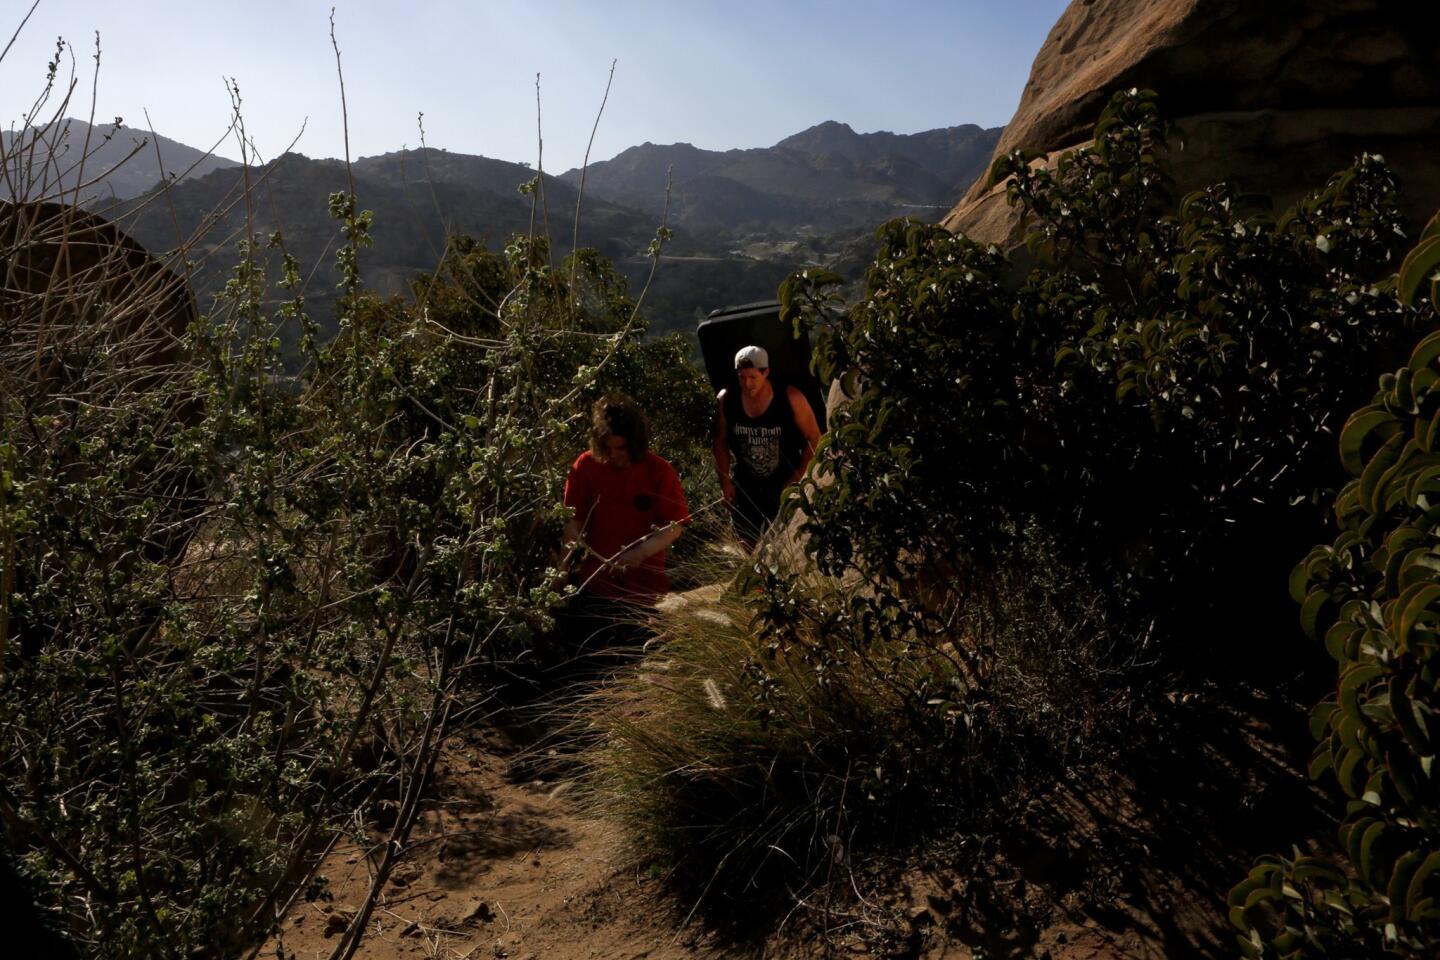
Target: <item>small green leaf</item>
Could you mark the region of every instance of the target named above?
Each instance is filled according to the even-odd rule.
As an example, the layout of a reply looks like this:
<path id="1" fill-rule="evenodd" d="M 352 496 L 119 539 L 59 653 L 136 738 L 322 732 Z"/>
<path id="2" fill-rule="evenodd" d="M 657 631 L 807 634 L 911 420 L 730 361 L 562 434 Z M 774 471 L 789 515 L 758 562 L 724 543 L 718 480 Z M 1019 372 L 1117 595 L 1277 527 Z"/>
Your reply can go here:
<path id="1" fill-rule="evenodd" d="M 1337 779 L 1342 789 L 1348 797 L 1358 798 L 1360 793 L 1359 786 L 1356 782 L 1357 768 L 1365 758 L 1365 752 L 1352 746 L 1345 749 L 1335 770 Z"/>
<path id="2" fill-rule="evenodd" d="M 1320 589 L 1315 589 L 1308 594 L 1301 608 L 1300 619 L 1301 625 L 1306 635 L 1313 640 L 1318 639 L 1318 622 L 1322 611 L 1330 599 L 1330 595 L 1327 591 Z"/>
<path id="3" fill-rule="evenodd" d="M 1369 682 L 1382 674 L 1385 670 L 1380 665 L 1373 663 L 1364 663 L 1352 667 L 1344 673 L 1339 684 L 1338 701 L 1341 709 L 1347 714 L 1363 724 L 1368 723 L 1368 719 L 1360 709 L 1359 698 L 1361 692 Z"/>
<path id="4" fill-rule="evenodd" d="M 1440 269 L 1440 234 L 1423 239 L 1405 258 L 1401 265 L 1398 278 L 1397 295 L 1401 303 L 1408 305 L 1413 304 L 1421 289 Z"/>
<path id="5" fill-rule="evenodd" d="M 1434 753 L 1434 747 L 1422 721 L 1418 714 L 1407 690 L 1408 684 L 1403 674 L 1396 673 L 1391 679 L 1389 688 L 1391 712 L 1409 747 L 1419 756 L 1428 756 Z"/>
<path id="6" fill-rule="evenodd" d="M 1432 852 L 1427 856 L 1422 864 L 1411 876 L 1404 896 L 1405 912 L 1405 919 L 1413 922 L 1418 919 L 1418 913 L 1424 903 L 1429 902 L 1429 898 L 1422 900 L 1427 882 L 1440 868 L 1440 852 Z"/>
<path id="7" fill-rule="evenodd" d="M 1373 432 L 1381 430 L 1388 425 L 1391 429 L 1385 432 L 1392 433 L 1397 427 L 1394 415 L 1383 407 L 1371 406 L 1358 411 L 1348 419 L 1341 431 L 1340 440 L 1340 453 L 1342 465 L 1351 475 L 1358 476 L 1366 466 L 1362 456 L 1362 448 L 1367 437 Z"/>
<path id="8" fill-rule="evenodd" d="M 1412 850 L 1405 853 L 1396 861 L 1386 886 L 1390 909 L 1389 915 L 1392 922 L 1402 922 L 1406 919 L 1407 905 L 1407 893 L 1413 878 L 1422 866 L 1426 855 L 1422 852 Z"/>
<path id="9" fill-rule="evenodd" d="M 1392 638 L 1399 652 L 1405 652 L 1409 646 L 1409 635 L 1415 626 L 1427 613 L 1431 604 L 1440 597 L 1440 583 L 1432 582 L 1417 583 L 1400 596 L 1396 606 L 1400 611 L 1398 627 Z"/>

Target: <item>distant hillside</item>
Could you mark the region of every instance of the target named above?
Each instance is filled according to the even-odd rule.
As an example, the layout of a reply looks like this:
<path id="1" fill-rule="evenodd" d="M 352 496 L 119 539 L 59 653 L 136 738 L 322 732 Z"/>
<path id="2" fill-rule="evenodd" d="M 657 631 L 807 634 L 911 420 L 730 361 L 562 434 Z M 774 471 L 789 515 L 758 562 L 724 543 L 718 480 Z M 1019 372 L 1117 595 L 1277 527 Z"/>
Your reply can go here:
<path id="1" fill-rule="evenodd" d="M 693 329 L 694 320 L 720 305 L 772 297 L 785 274 L 808 265 L 840 264 L 846 276 L 856 280 L 875 226 L 899 214 L 933 220 L 981 172 L 1000 132 L 967 125 L 912 135 L 858 134 L 842 123 L 823 123 L 762 150 L 705 151 L 686 144 L 636 147 L 589 169 L 579 243 L 597 248 L 616 263 L 637 294 L 651 268 L 644 254 L 662 217 L 666 168 L 674 164 L 676 184 L 669 218 L 676 231 L 644 303 L 653 331 Z M 374 247 L 361 253 L 361 270 L 370 289 L 386 294 L 401 292 L 410 278 L 435 266 L 448 233 L 466 233 L 496 250 L 513 234 L 533 228 L 552 237 L 557 258 L 570 250 L 579 172 L 545 178 L 543 207 L 517 189 L 536 175 L 527 165 L 429 148 L 362 158 L 352 164 L 360 206 L 375 212 Z M 121 223 L 141 244 L 162 254 L 191 238 L 192 279 L 202 311 L 209 309 L 235 266 L 235 242 L 245 231 L 242 167 L 214 157 L 185 180 L 160 193 L 137 158 L 105 179 L 107 192 L 87 205 Z M 323 324 L 332 323 L 339 230 L 327 213 L 327 196 L 348 186 L 343 162 L 290 154 L 250 171 L 255 236 L 262 241 L 278 230 L 308 279 L 305 294 L 313 315 Z M 202 154 L 160 137 L 166 171 Z M 279 273 L 279 253 L 264 251 L 272 281 Z M 147 179 L 151 193 L 126 195 L 136 179 Z M 122 130 L 102 150 L 114 151 L 132 134 Z M 68 139 L 83 138 L 83 128 L 72 126 Z"/>
<path id="2" fill-rule="evenodd" d="M 859 134 L 846 124 L 831 121 L 814 126 L 767 148 L 710 152 L 686 143 L 667 145 L 645 144 L 628 149 L 611 160 L 592 164 L 585 175 L 586 193 L 655 214 L 664 206 L 667 170 L 674 170 L 670 201 L 671 221 L 700 235 L 711 234 L 732 239 L 769 232 L 797 232 L 818 235 L 873 225 L 905 214 L 933 220 L 950 207 L 957 190 L 963 191 L 984 171 L 1002 129 L 965 125 L 906 135 L 883 132 Z M 578 183 L 582 172 L 573 170 L 561 175 L 567 182 Z"/>
<path id="3" fill-rule="evenodd" d="M 360 207 L 375 212 L 374 247 L 361 253 L 361 269 L 370 288 L 382 293 L 400 292 L 409 278 L 436 266 L 447 232 L 467 234 L 497 250 L 509 234 L 530 230 L 532 203 L 516 189 L 534 175 L 527 167 L 495 160 L 432 151 L 395 153 L 358 160 L 353 166 Z M 246 210 L 242 197 L 242 169 L 235 166 L 131 201 L 97 203 L 95 210 L 116 220 L 145 247 L 160 252 L 177 248 L 183 239 L 201 236 L 189 254 L 198 264 L 193 280 L 202 311 L 209 308 L 215 294 L 221 290 L 235 262 L 235 241 L 244 234 Z M 344 163 L 288 154 L 263 167 L 250 169 L 255 236 L 263 240 L 277 230 L 309 279 L 305 293 L 318 321 L 329 321 L 338 277 L 333 256 L 340 241 L 338 226 L 328 215 L 327 196 L 348 186 Z M 657 225 L 644 215 L 598 200 L 586 203 L 579 241 L 619 260 L 646 248 Z M 546 197 L 557 256 L 569 251 L 576 190 L 547 175 Z M 267 254 L 272 261 L 270 278 L 278 277 L 278 255 Z"/>
<path id="4" fill-rule="evenodd" d="M 92 125 L 77 119 L 62 119 L 49 128 L 20 131 L 0 131 L 0 160 L 5 172 L 0 178 L 0 197 L 39 198 L 62 190 L 73 191 L 77 184 L 86 184 L 81 193 L 81 203 L 107 199 L 124 200 L 136 197 L 157 186 L 165 178 L 202 177 L 212 171 L 239 166 L 236 162 L 146 131 L 112 125 Z"/>

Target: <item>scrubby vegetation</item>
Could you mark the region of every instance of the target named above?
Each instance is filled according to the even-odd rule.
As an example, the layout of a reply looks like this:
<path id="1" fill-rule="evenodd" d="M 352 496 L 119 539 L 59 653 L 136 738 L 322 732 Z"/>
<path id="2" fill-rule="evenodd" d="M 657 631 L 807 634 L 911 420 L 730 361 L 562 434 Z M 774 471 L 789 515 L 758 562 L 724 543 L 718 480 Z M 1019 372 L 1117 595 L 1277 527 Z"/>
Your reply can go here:
<path id="1" fill-rule="evenodd" d="M 415 279 L 410 296 L 376 299 L 358 281 L 372 222 L 353 193 L 330 197 L 340 234 L 337 337 L 318 344 L 299 271 L 280 234 L 244 237 L 230 284 L 186 330 L 163 298 L 173 287 L 133 283 L 148 274 L 113 256 L 67 275 L 50 256 L 92 221 L 70 206 L 29 202 L 0 207 L 1 259 L 16 266 L 4 295 L 0 462 L 0 730 L 0 821 L 22 870 L 88 957 L 233 955 L 252 949 L 297 899 L 327 896 L 320 859 L 347 832 L 378 843 L 370 896 L 339 935 L 333 956 L 353 955 L 379 891 L 404 847 L 446 735 L 487 703 L 486 679 L 550 628 L 561 481 L 584 440 L 584 411 L 599 390 L 628 389 L 653 406 L 660 441 L 694 460 L 702 454 L 710 396 L 678 339 L 640 340 L 645 324 L 622 279 L 590 251 L 551 265 L 543 238 L 517 236 L 500 256 L 457 237 L 434 272 Z M 307 365 L 296 377 L 282 364 L 281 341 L 299 342 Z M 284 274 L 266 277 L 259 253 L 278 252 Z"/>
<path id="2" fill-rule="evenodd" d="M 818 357 L 825 371 L 854 385 L 855 400 L 838 416 L 816 476 L 803 501 L 816 558 L 828 573 L 856 570 L 877 581 L 995 566 L 1033 525 L 1056 539 L 1066 561 L 1112 596 L 1117 612 L 1149 618 L 1173 611 L 1162 633 L 1212 604 L 1236 602 L 1218 590 L 1217 577 L 1238 589 L 1250 576 L 1246 554 L 1264 544 L 1294 506 L 1314 516 L 1335 482 L 1326 436 L 1334 427 L 1336 403 L 1365 395 L 1374 376 L 1412 335 L 1416 318 L 1378 284 L 1391 272 L 1400 236 L 1393 178 L 1376 157 L 1366 157 L 1278 220 L 1244 215 L 1223 185 L 1188 196 L 1172 214 L 1164 163 L 1165 133 L 1151 97 L 1117 98 L 1097 126 L 1095 146 L 1059 157 L 1052 171 L 1023 154 L 1000 160 L 995 171 L 1027 218 L 1026 246 L 1039 263 L 1017 276 L 999 253 L 926 225 L 895 223 L 885 229 L 864 300 L 843 324 L 824 324 L 820 309 L 830 277 L 810 277 L 790 289 L 792 316 L 822 326 Z"/>
<path id="3" fill-rule="evenodd" d="M 1264 859 L 1230 895 L 1246 955 L 1423 956 L 1434 949 L 1440 880 L 1434 759 L 1436 576 L 1432 538 L 1440 348 L 1432 312 L 1416 306 L 1440 258 L 1440 227 L 1433 225 L 1393 282 L 1404 237 L 1392 174 L 1370 155 L 1276 218 L 1252 209 L 1221 184 L 1175 201 L 1166 171 L 1167 132 L 1151 95 L 1129 91 L 1110 102 L 1089 145 L 1049 161 L 1017 152 L 991 171 L 1023 216 L 1025 249 L 1013 255 L 911 220 L 886 224 L 859 303 L 841 304 L 838 276 L 806 270 L 782 285 L 784 317 L 817 338 L 816 366 L 848 395 L 785 512 L 792 534 L 760 551 L 720 596 L 673 604 L 638 668 L 583 700 L 589 797 L 701 904 L 718 895 L 754 903 L 839 880 L 865 852 L 957 829 L 997 831 L 1019 801 L 1086 763 L 1110 763 L 1143 741 L 1156 687 L 1316 674 L 1321 645 L 1340 667 L 1334 694 L 1314 711 L 1314 776 L 1334 778 L 1348 799 L 1337 858 L 1325 846 Z M 283 233 L 261 235 L 248 217 L 228 285 L 196 314 L 173 275 L 124 254 L 68 275 L 48 253 L 94 225 L 59 194 L 0 206 L 0 259 L 12 265 L 0 310 L 0 823 L 22 873 L 82 950 L 96 957 L 237 955 L 254 949 L 297 901 L 328 896 L 323 855 L 346 834 L 375 847 L 368 897 L 337 933 L 332 958 L 352 956 L 421 808 L 448 735 L 490 705 L 493 687 L 553 629 L 561 485 L 597 393 L 624 389 L 653 414 L 655 443 L 680 468 L 693 507 L 716 501 L 707 446 L 713 400 L 681 337 L 642 339 L 646 321 L 623 276 L 591 249 L 554 263 L 543 235 L 515 235 L 499 255 L 462 236 L 401 296 L 372 296 L 359 279 L 373 221 L 352 188 L 329 198 L 340 238 L 333 323 L 317 323 Z M 1283 599 L 1283 573 L 1320 534 L 1331 503 L 1342 534 L 1304 559 L 1291 581 L 1308 646 Z M 691 535 L 675 553 L 683 567 L 704 545 Z"/>
<path id="4" fill-rule="evenodd" d="M 1284 601 L 1284 574 L 1317 531 L 1341 480 L 1331 453 L 1341 412 L 1362 399 L 1428 320 L 1396 299 L 1389 282 L 1405 239 L 1394 203 L 1396 183 L 1379 158 L 1367 156 L 1278 218 L 1243 206 L 1222 184 L 1173 201 L 1166 171 L 1166 131 L 1152 95 L 1130 92 L 1111 101 L 1090 145 L 1043 164 L 1023 152 L 998 161 L 992 174 L 1025 216 L 1025 250 L 1014 258 L 933 226 L 897 220 L 883 228 L 862 301 L 845 312 L 835 300 L 836 277 L 802 272 L 781 288 L 787 318 L 818 333 L 817 365 L 850 395 L 834 416 L 806 483 L 790 498 L 805 559 L 762 558 L 739 592 L 752 613 L 753 637 L 712 658 L 697 641 L 675 641 L 668 681 L 641 688 L 619 713 L 603 763 L 622 811 L 666 825 L 659 833 L 637 829 L 638 844 L 718 889 L 741 894 L 782 865 L 790 878 L 824 879 L 839 854 L 916 836 L 917 826 L 981 827 L 1082 759 L 1142 745 L 1152 686 L 1313 674 L 1317 659 L 1298 636 Z"/>
<path id="5" fill-rule="evenodd" d="M 609 737 L 598 752 L 592 794 L 599 808 L 628 827 L 641 850 L 658 857 L 692 896 L 710 894 L 784 912 L 791 904 L 773 893 L 785 884 L 798 891 L 847 876 L 852 859 L 877 843 L 907 846 L 932 829 L 961 823 L 990 830 L 1003 822 L 1006 807 L 995 798 L 1019 796 L 1049 756 L 1074 757 L 1094 745 L 1087 727 L 1101 713 L 1098 651 L 1110 639 L 1099 607 L 1056 569 L 1047 544 L 1034 542 L 994 579 L 989 604 L 971 607 L 942 632 L 930 615 L 895 597 L 817 574 L 764 568 L 742 579 L 740 589 L 717 600 L 686 603 L 663 616 L 664 645 L 632 682 L 617 685 L 600 697 L 598 716 Z"/>

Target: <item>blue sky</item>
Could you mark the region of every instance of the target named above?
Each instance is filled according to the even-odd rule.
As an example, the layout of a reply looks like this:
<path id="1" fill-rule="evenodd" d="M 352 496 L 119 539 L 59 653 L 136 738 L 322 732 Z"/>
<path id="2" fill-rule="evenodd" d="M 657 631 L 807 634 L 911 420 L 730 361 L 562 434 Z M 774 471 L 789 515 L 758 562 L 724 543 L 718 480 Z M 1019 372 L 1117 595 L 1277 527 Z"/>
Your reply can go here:
<path id="1" fill-rule="evenodd" d="M 69 114 L 88 116 L 96 30 L 102 50 L 95 110 L 97 121 L 123 116 L 127 126 L 145 127 L 145 109 L 157 132 L 205 148 L 224 133 L 230 112 L 224 79 L 234 77 L 240 87 L 248 131 L 262 157 L 277 156 L 305 126 L 296 150 L 314 157 L 343 154 L 340 100 L 328 24 L 332 5 L 343 59 L 353 157 L 419 144 L 418 114 L 423 111 L 428 145 L 533 164 L 537 162 L 535 75 L 539 73 L 545 169 L 558 172 L 580 164 L 613 59 L 615 79 L 590 159 L 603 160 L 634 144 L 688 142 L 709 149 L 766 146 L 825 119 L 846 122 L 860 132 L 883 130 L 905 133 L 964 123 L 995 126 L 1010 119 L 1034 57 L 1067 0 L 891 0 L 887 3 L 709 0 L 555 0 L 551 2 L 419 0 L 251 0 L 239 4 L 206 0 L 42 0 L 0 65 L 0 122 L 16 126 L 40 88 L 58 35 L 72 43 L 79 85 Z M 0 48 L 10 38 L 34 0 L 0 0 Z M 233 141 L 216 152 L 238 157 Z"/>

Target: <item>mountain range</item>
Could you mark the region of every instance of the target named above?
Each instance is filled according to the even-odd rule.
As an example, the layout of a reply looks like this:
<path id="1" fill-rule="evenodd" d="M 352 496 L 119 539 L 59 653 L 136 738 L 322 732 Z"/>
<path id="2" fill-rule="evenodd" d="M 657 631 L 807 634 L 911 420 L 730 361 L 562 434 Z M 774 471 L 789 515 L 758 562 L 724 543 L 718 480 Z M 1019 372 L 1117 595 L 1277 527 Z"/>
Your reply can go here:
<path id="1" fill-rule="evenodd" d="M 535 175 L 520 165 L 431 149 L 387 154 L 355 161 L 348 175 L 343 161 L 286 154 L 261 167 L 227 167 L 127 200 L 98 200 L 90 208 L 120 224 L 134 238 L 153 252 L 185 248 L 194 265 L 192 279 L 203 312 L 224 285 L 238 259 L 236 241 L 250 233 L 267 245 L 275 233 L 309 278 L 304 292 L 316 318 L 328 317 L 339 279 L 333 255 L 341 242 L 339 223 L 329 216 L 327 197 L 350 188 L 351 176 L 362 207 L 374 214 L 373 246 L 360 255 L 366 283 L 382 295 L 401 292 L 410 277 L 434 269 L 449 234 L 466 234 L 497 250 L 509 235 L 530 231 L 533 210 L 538 230 L 546 229 L 546 206 L 557 253 L 568 253 L 576 190 L 556 177 L 544 177 L 544 207 L 517 189 Z M 656 228 L 643 214 L 595 198 L 586 203 L 578 241 L 594 248 L 619 261 L 646 247 Z M 278 275 L 278 251 L 257 250 L 273 281 Z"/>
<path id="2" fill-rule="evenodd" d="M 120 200 L 132 198 L 159 186 L 163 181 L 202 177 L 215 170 L 238 167 L 239 163 L 163 136 L 113 124 L 95 126 L 79 119 L 63 118 L 45 127 L 0 131 L 0 199 L 41 197 L 60 191 L 79 194 L 82 202 L 103 198 Z"/>
<path id="3" fill-rule="evenodd" d="M 846 124 L 829 120 L 778 142 L 774 147 L 720 151 L 703 150 L 686 143 L 663 145 L 648 143 L 627 149 L 613 159 L 593 164 L 583 172 L 587 193 L 657 216 L 665 205 L 668 179 L 670 222 L 697 233 L 736 239 L 746 235 L 776 230 L 816 235 L 874 225 L 896 216 L 911 215 L 933 220 L 945 212 L 984 170 L 1002 129 L 964 125 L 905 135 L 883 132 L 859 134 Z M 571 169 L 561 178 L 578 185 L 583 171 Z"/>
<path id="4" fill-rule="evenodd" d="M 857 133 L 845 123 L 824 122 L 766 148 L 711 151 L 684 144 L 642 144 L 587 169 L 540 177 L 536 193 L 522 196 L 520 186 L 537 178 L 527 165 L 436 149 L 407 150 L 356 160 L 348 175 L 343 162 L 291 153 L 249 169 L 163 137 L 70 122 L 66 133 L 37 143 L 38 166 L 74 189 L 73 162 L 88 131 L 94 151 L 85 168 L 87 207 L 119 222 L 136 240 L 157 253 L 186 246 L 201 310 L 224 285 L 237 258 L 234 242 L 249 230 L 259 239 L 278 232 L 309 278 L 305 294 L 315 316 L 327 318 L 338 280 L 333 255 L 340 242 L 338 224 L 328 216 L 327 196 L 354 183 L 361 207 L 375 212 L 374 245 L 360 257 L 366 281 L 378 293 L 399 293 L 411 276 L 433 268 L 448 234 L 464 233 L 498 250 L 510 234 L 536 229 L 551 236 L 556 255 L 568 253 L 582 182 L 584 197 L 578 242 L 607 254 L 636 289 L 650 270 L 645 253 L 665 210 L 667 176 L 671 181 L 668 223 L 676 231 L 645 301 L 653 330 L 685 329 L 715 306 L 772 297 L 781 279 L 795 269 L 850 259 L 879 223 L 900 215 L 936 220 L 983 170 L 1001 131 L 966 125 L 913 134 Z M 14 165 L 25 138 L 7 134 L 0 155 Z M 44 164 L 45 147 L 56 146 L 53 163 Z"/>

